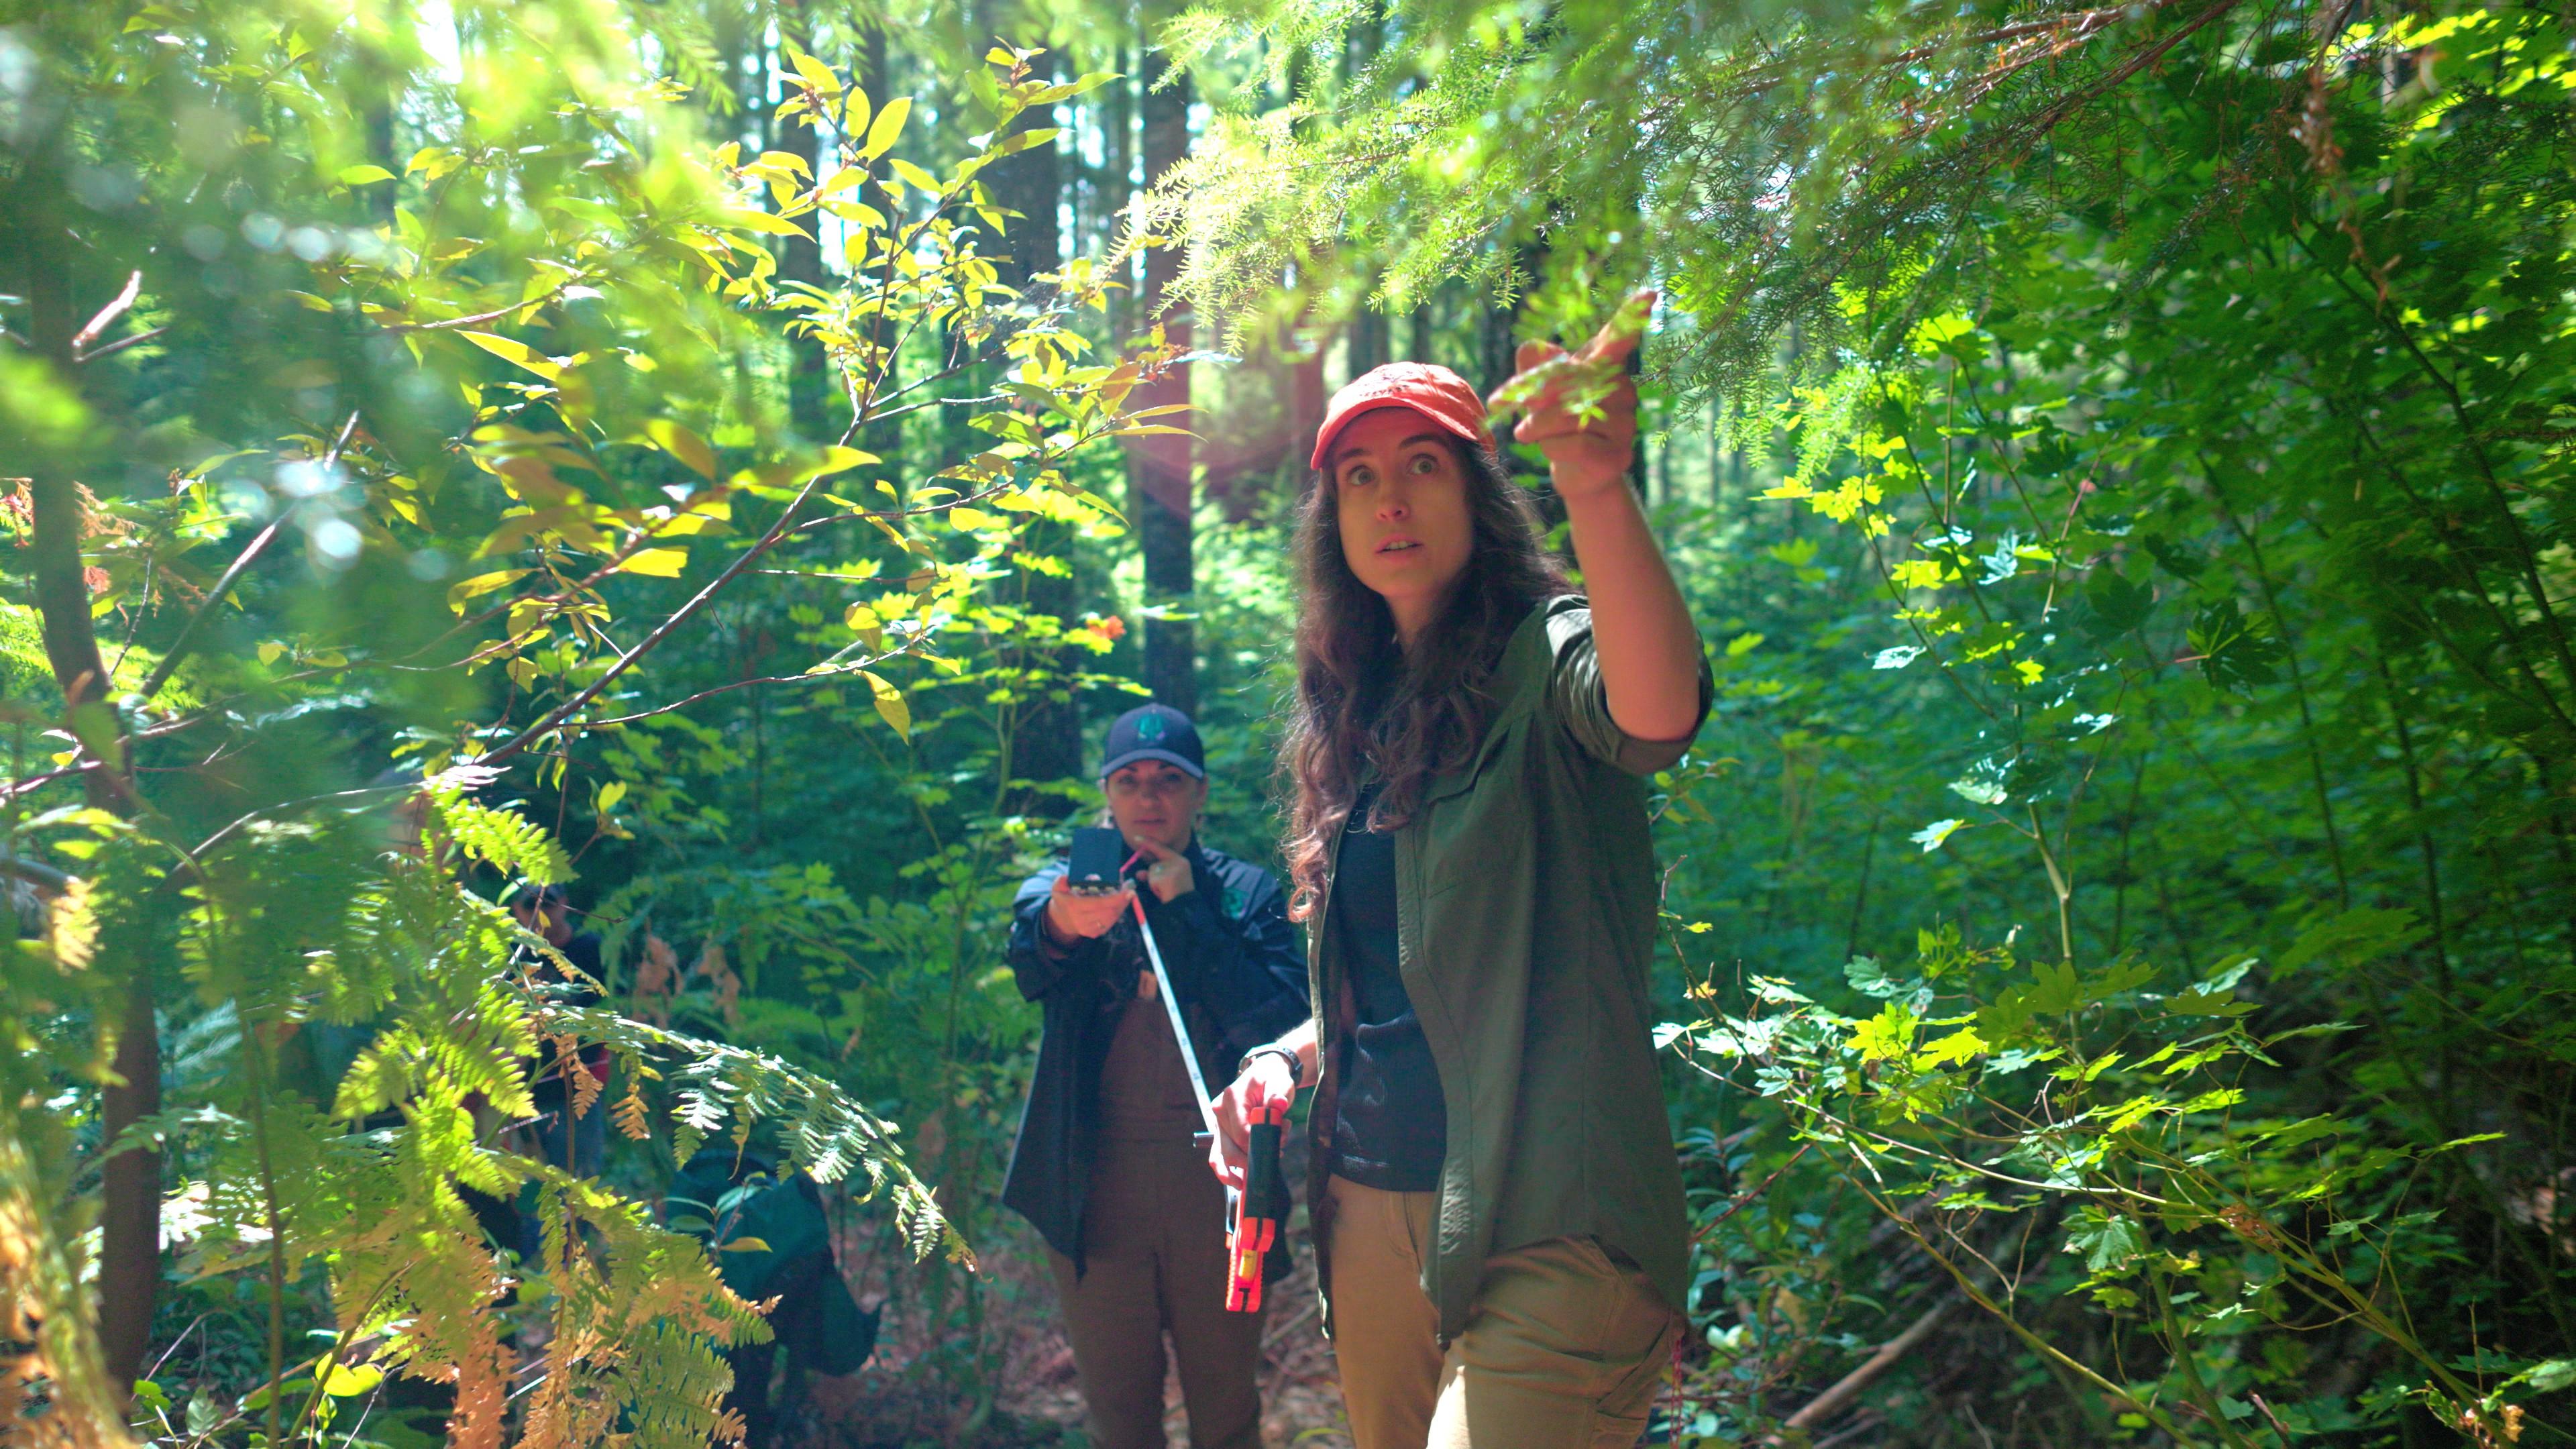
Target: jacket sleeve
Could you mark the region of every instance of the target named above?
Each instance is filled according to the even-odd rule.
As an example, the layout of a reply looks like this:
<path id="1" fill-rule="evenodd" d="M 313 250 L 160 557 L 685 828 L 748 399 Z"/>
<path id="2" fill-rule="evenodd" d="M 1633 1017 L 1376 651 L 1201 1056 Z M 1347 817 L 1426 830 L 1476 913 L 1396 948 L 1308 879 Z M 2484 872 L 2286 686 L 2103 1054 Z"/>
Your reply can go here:
<path id="1" fill-rule="evenodd" d="M 1248 867 L 1243 874 L 1248 897 L 1241 919 L 1228 923 L 1235 990 L 1231 993 L 1235 1007 L 1224 1022 L 1224 1044 L 1229 1057 L 1226 1066 L 1252 1048 L 1273 1040 L 1310 1015 L 1304 932 L 1287 918 L 1285 895 L 1270 872 Z"/>
<path id="2" fill-rule="evenodd" d="M 1079 942 L 1059 954 L 1046 943 L 1042 919 L 1055 880 L 1062 876 L 1066 866 L 1060 861 L 1050 863 L 1021 885 L 1013 902 L 1013 920 L 1005 956 L 1025 1000 L 1041 1001 L 1070 982 L 1096 981 L 1107 944 L 1099 938 Z"/>
<path id="3" fill-rule="evenodd" d="M 1646 741 L 1625 733 L 1611 716 L 1593 633 L 1591 611 L 1570 598 L 1553 605 L 1546 621 L 1552 663 L 1547 708 L 1575 743 L 1594 758 L 1635 775 L 1649 775 L 1670 767 L 1685 754 L 1714 701 L 1712 674 L 1704 650 L 1699 661 L 1698 688 L 1699 710 L 1690 734 L 1673 741 Z"/>

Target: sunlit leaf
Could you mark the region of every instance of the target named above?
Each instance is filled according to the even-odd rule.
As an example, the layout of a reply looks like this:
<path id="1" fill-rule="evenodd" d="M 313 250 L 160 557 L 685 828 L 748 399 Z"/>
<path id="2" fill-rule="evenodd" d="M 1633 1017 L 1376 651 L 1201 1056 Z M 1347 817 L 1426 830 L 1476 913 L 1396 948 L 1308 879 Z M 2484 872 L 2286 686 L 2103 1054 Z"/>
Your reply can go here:
<path id="1" fill-rule="evenodd" d="M 563 367 L 554 359 L 510 338 L 478 331 L 460 330 L 457 335 L 488 352 L 550 381 L 560 379 Z"/>
<path id="2" fill-rule="evenodd" d="M 645 424 L 645 432 L 660 447 L 693 471 L 710 480 L 716 477 L 717 462 L 712 448 L 701 436 L 684 425 L 670 419 L 655 419 Z"/>
<path id="3" fill-rule="evenodd" d="M 620 565 L 619 572 L 656 577 L 678 577 L 684 572 L 688 559 L 688 550 L 683 547 L 649 548 L 640 550 Z"/>
<path id="4" fill-rule="evenodd" d="M 895 97 L 883 106 L 867 129 L 865 142 L 859 151 L 863 159 L 871 162 L 883 156 L 896 144 L 902 133 L 911 108 L 910 97 Z"/>
<path id="5" fill-rule="evenodd" d="M 901 691 L 874 672 L 862 670 L 861 674 L 872 690 L 875 708 L 882 718 L 902 736 L 908 739 L 911 721 L 909 705 Z"/>

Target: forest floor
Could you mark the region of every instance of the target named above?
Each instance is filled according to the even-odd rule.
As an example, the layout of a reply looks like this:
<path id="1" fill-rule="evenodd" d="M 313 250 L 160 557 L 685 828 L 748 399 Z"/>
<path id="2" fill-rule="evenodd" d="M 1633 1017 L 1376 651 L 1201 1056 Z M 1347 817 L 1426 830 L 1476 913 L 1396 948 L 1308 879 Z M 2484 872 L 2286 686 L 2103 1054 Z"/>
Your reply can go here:
<path id="1" fill-rule="evenodd" d="M 881 1449 L 932 1442 L 958 1449 L 1074 1449 L 1088 1444 L 1080 1385 L 1055 1299 L 1055 1288 L 1034 1234 L 1013 1220 L 1010 1231 L 980 1246 L 986 1312 L 1000 1320 L 990 1330 L 1002 1337 L 993 1415 L 978 1434 L 958 1436 L 956 1420 L 966 1409 L 921 1368 L 936 1348 L 923 1315 L 904 1313 L 900 1287 L 863 1268 L 867 1282 L 853 1283 L 863 1303 L 887 1305 L 877 1352 L 861 1371 L 842 1380 L 810 1380 L 801 1425 L 788 1442 L 802 1449 Z M 1260 1372 L 1267 1449 L 1349 1449 L 1350 1440 L 1330 1346 L 1319 1329 L 1312 1252 L 1298 1231 L 1292 1274 L 1269 1287 L 1270 1307 Z M 1166 1365 L 1166 1440 L 1175 1447 L 1190 1443 L 1177 1374 Z"/>

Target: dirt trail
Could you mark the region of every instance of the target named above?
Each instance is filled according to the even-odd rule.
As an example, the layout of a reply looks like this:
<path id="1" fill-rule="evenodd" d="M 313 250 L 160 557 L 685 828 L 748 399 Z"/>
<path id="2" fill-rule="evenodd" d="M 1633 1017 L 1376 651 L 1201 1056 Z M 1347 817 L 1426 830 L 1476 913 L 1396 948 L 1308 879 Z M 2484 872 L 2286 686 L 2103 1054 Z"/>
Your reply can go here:
<path id="1" fill-rule="evenodd" d="M 860 1372 L 842 1380 L 809 1380 L 807 1405 L 784 1443 L 802 1449 L 875 1449 L 932 1444 L 954 1449 L 1025 1449 L 1086 1443 L 1079 1383 L 1057 1310 L 1055 1291 L 1034 1235 L 1014 1221 L 981 1245 L 986 1311 L 993 1332 L 1004 1335 L 994 1414 L 982 1432 L 963 1442 L 951 1442 L 961 1406 L 935 1389 L 927 1361 L 942 1347 L 927 1340 L 927 1325 L 904 1312 L 900 1294 L 887 1315 L 877 1354 Z M 1265 1444 L 1271 1449 L 1348 1449 L 1350 1443 L 1329 1345 L 1318 1328 L 1311 1251 L 1299 1226 L 1291 1227 L 1295 1270 L 1270 1288 L 1272 1306 L 1261 1371 Z M 1166 1439 L 1176 1449 L 1189 1443 L 1176 1374 L 1166 1370 Z M 869 1281 L 853 1284 L 863 1303 L 881 1302 L 889 1288 L 881 1272 L 864 1272 Z M 844 1252 L 844 1262 L 864 1261 L 859 1253 Z"/>

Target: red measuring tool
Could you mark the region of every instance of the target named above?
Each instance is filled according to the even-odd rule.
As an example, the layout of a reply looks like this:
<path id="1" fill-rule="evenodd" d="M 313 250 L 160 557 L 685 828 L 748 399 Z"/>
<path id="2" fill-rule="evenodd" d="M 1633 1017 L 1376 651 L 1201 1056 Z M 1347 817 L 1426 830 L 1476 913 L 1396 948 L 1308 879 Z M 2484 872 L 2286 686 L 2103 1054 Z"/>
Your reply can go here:
<path id="1" fill-rule="evenodd" d="M 1288 1109 L 1287 1101 L 1274 1099 L 1264 1103 L 1259 1115 L 1247 1123 L 1249 1136 L 1245 1187 L 1232 1203 L 1233 1221 L 1229 1242 L 1229 1271 L 1226 1306 L 1229 1311 L 1258 1312 L 1262 1305 L 1264 1259 L 1277 1240 L 1290 1204 L 1281 1164 L 1281 1146 Z"/>

